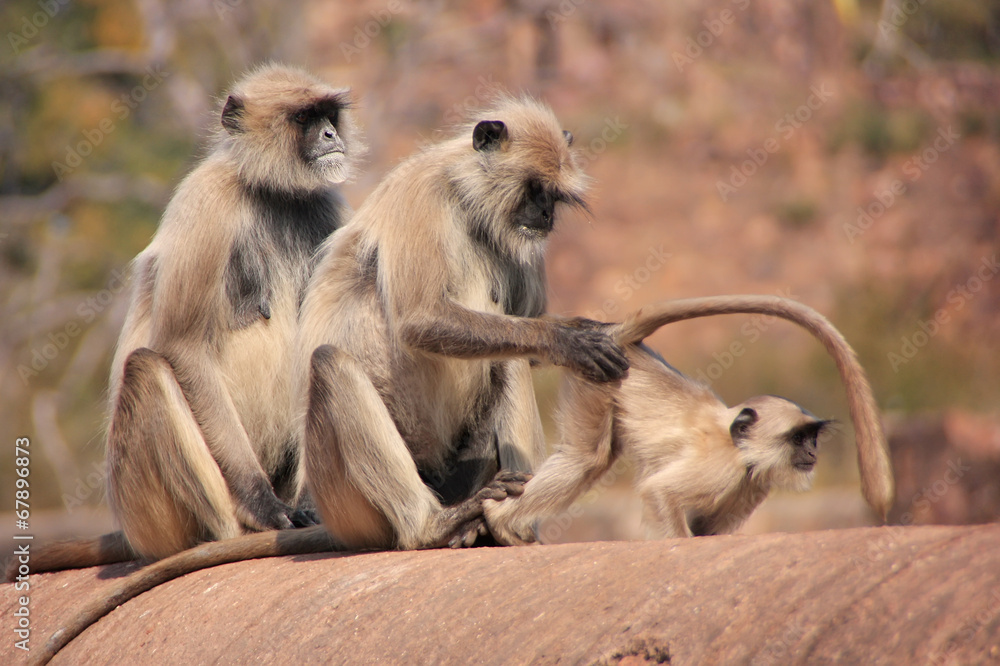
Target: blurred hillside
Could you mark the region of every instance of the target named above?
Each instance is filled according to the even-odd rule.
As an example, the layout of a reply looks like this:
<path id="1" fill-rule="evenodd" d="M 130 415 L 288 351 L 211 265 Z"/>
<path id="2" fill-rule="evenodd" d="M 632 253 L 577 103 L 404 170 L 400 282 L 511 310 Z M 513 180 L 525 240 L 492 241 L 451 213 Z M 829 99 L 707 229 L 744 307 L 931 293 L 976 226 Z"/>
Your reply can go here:
<path id="1" fill-rule="evenodd" d="M 122 277 L 130 259 L 147 244 L 172 189 L 197 158 L 218 95 L 245 69 L 268 58 L 299 64 L 354 91 L 372 149 L 365 173 L 346 189 L 355 206 L 393 164 L 502 89 L 528 92 L 548 101 L 576 139 L 593 178 L 591 217 L 567 213 L 560 221 L 549 252 L 551 310 L 613 320 L 644 304 L 665 298 L 731 293 L 777 293 L 802 300 L 830 316 L 859 351 L 883 407 L 901 415 L 954 408 L 997 416 L 1000 402 L 1000 247 L 1000 2 L 929 0 L 925 3 L 785 0 L 591 2 L 587 0 L 446 3 L 384 0 L 363 3 L 124 0 L 13 0 L 0 9 L 5 38 L 0 59 L 0 441 L 12 448 L 15 437 L 32 437 L 32 505 L 72 510 L 99 502 L 103 401 L 108 363 L 125 308 Z M 846 404 L 832 361 L 804 331 L 765 319 L 732 317 L 674 325 L 650 340 L 675 366 L 708 381 L 729 402 L 760 393 L 779 393 L 842 423 L 839 436 L 824 444 L 820 485 L 849 485 L 856 474 Z M 557 372 L 540 371 L 542 411 L 550 408 Z M 2 488 L 13 488 L 12 455 L 0 457 Z"/>

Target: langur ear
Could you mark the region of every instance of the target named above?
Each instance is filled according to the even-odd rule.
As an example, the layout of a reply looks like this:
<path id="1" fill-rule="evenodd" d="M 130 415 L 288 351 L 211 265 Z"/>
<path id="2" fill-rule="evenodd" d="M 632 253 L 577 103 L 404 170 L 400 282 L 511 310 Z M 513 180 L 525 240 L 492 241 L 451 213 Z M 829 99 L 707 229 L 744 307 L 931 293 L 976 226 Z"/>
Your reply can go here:
<path id="1" fill-rule="evenodd" d="M 730 433 L 734 443 L 743 438 L 749 433 L 750 427 L 758 421 L 758 413 L 753 409 L 748 407 L 741 410 L 732 423 L 730 427 Z"/>
<path id="2" fill-rule="evenodd" d="M 242 132 L 243 128 L 241 123 L 244 110 L 244 102 L 240 98 L 230 95 L 227 100 L 222 112 L 221 121 L 222 126 L 231 134 L 237 134 Z"/>
<path id="3" fill-rule="evenodd" d="M 506 125 L 501 121 L 493 120 L 479 122 L 475 127 L 473 131 L 473 146 L 476 151 L 489 151 L 499 149 L 502 143 L 508 139 L 508 131 Z"/>

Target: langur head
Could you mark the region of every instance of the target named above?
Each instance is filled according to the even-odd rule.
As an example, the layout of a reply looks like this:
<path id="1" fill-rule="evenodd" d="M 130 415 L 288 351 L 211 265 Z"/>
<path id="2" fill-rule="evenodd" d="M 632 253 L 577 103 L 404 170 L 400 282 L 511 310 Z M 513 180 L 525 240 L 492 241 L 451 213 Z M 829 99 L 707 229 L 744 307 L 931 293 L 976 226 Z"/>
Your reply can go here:
<path id="1" fill-rule="evenodd" d="M 363 140 L 354 120 L 349 89 L 331 87 L 303 70 L 269 63 L 250 73 L 234 84 L 222 107 L 218 146 L 228 151 L 245 185 L 294 193 L 308 192 L 348 180 L 353 174 L 357 161 L 366 152 Z"/>
<path id="2" fill-rule="evenodd" d="M 481 113 L 462 129 L 458 139 L 463 145 L 462 158 L 450 174 L 460 205 L 470 220 L 475 235 L 501 245 L 503 249 L 525 260 L 542 249 L 544 240 L 554 228 L 556 215 L 561 206 L 568 205 L 586 210 L 584 195 L 587 182 L 571 145 L 574 137 L 561 127 L 550 108 L 532 99 L 503 97 L 488 110 Z"/>
<path id="3" fill-rule="evenodd" d="M 728 410 L 731 421 L 729 429 L 734 445 L 740 450 L 740 457 L 752 478 L 768 487 L 778 487 L 793 490 L 806 490 L 811 487 L 817 456 L 819 435 L 830 425 L 831 421 L 819 419 L 793 402 L 776 396 L 758 396 Z"/>

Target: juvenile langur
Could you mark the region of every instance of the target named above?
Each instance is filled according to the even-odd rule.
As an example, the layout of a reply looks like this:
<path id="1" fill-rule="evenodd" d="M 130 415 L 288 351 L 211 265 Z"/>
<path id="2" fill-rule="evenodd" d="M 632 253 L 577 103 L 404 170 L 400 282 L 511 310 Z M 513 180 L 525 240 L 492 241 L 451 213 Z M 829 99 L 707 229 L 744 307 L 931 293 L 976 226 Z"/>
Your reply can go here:
<path id="1" fill-rule="evenodd" d="M 737 529 L 774 487 L 804 490 L 811 485 L 819 435 L 828 425 L 786 399 L 762 395 L 730 408 L 723 404 L 710 388 L 681 374 L 641 342 L 656 329 L 671 322 L 720 314 L 749 313 L 781 317 L 804 327 L 824 344 L 836 363 L 846 389 L 851 416 L 854 423 L 864 498 L 879 516 L 885 517 L 894 496 L 894 482 L 877 407 L 863 369 L 847 342 L 822 315 L 796 301 L 770 296 L 724 296 L 670 301 L 638 311 L 621 324 L 607 325 L 607 332 L 627 350 L 631 371 L 620 383 L 597 385 L 567 372 L 559 398 L 558 416 L 560 431 L 556 452 L 543 464 L 519 497 L 484 504 L 486 521 L 495 538 L 506 545 L 534 541 L 533 524 L 536 519 L 565 509 L 607 471 L 620 455 L 628 457 L 635 464 L 637 489 L 643 501 L 645 526 L 661 538 L 730 533 Z"/>
<path id="2" fill-rule="evenodd" d="M 133 262 L 131 303 L 112 363 L 110 385 L 110 423 L 107 437 L 108 493 L 113 513 L 131 547 L 144 558 L 162 558 L 201 542 L 233 537 L 248 532 L 314 524 L 309 512 L 294 508 L 301 482 L 292 387 L 293 342 L 298 312 L 316 247 L 343 222 L 347 208 L 336 186 L 350 176 L 363 145 L 354 128 L 348 89 L 332 88 L 299 69 L 267 64 L 236 83 L 221 109 L 221 125 L 208 155 L 178 186 L 151 243 Z"/>
<path id="3" fill-rule="evenodd" d="M 597 382 L 619 379 L 628 368 L 624 353 L 606 334 L 575 322 L 541 318 L 546 300 L 542 254 L 560 204 L 583 207 L 584 178 L 570 149 L 571 135 L 561 129 L 551 110 L 536 101 L 505 98 L 458 132 L 455 137 L 421 151 L 396 167 L 367 199 L 349 223 L 327 242 L 303 304 L 297 349 L 303 354 L 300 378 L 305 415 L 303 440 L 307 484 L 327 529 L 349 548 L 419 548 L 444 544 L 482 518 L 480 496 L 473 495 L 498 471 L 529 472 L 541 453 L 543 438 L 529 374 L 529 357 L 570 367 Z"/>

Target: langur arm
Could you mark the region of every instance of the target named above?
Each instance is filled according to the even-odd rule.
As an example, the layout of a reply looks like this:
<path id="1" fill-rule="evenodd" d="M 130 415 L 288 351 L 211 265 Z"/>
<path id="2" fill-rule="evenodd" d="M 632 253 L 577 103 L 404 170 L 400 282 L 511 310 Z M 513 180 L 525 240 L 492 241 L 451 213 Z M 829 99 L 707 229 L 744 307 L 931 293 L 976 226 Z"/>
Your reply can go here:
<path id="1" fill-rule="evenodd" d="M 583 328 L 553 323 L 542 319 L 518 317 L 488 313 L 472 310 L 452 301 L 445 301 L 430 311 L 410 314 L 401 327 L 401 337 L 408 345 L 426 352 L 467 359 L 506 357 L 540 356 L 555 364 L 570 367 L 590 379 L 603 382 L 622 378 L 628 367 L 628 362 L 622 349 L 603 333 Z"/>
<path id="2" fill-rule="evenodd" d="M 447 265 L 444 241 L 429 232 L 416 241 L 420 246 L 403 246 L 395 241 L 380 244 L 380 285 L 386 294 L 390 318 L 398 318 L 397 330 L 403 342 L 425 352 L 466 359 L 501 358 L 538 356 L 558 365 L 570 367 L 592 380 L 603 382 L 620 379 L 629 368 L 624 350 L 605 333 L 543 319 L 489 313 L 468 308 L 450 298 L 447 271 L 440 268 Z M 424 260 L 415 262 L 410 257 L 415 254 Z"/>
<path id="3" fill-rule="evenodd" d="M 248 436 L 238 416 L 235 406 L 220 377 L 219 371 L 208 354 L 192 354 L 190 350 L 183 352 L 168 349 L 162 353 L 170 364 L 207 445 L 229 487 L 237 506 L 241 520 L 254 529 L 286 529 L 301 521 L 294 511 L 275 496 L 269 480 L 255 454 Z"/>
<path id="4" fill-rule="evenodd" d="M 684 504 L 686 499 L 676 489 L 684 486 L 692 470 L 686 465 L 670 465 L 639 483 L 638 491 L 643 502 L 644 522 L 657 538 L 680 538 L 694 536 L 688 523 Z"/>
<path id="5" fill-rule="evenodd" d="M 185 253 L 165 253 L 184 258 L 162 264 L 158 272 L 151 315 L 151 347 L 165 358 L 170 365 L 209 449 L 230 489 L 242 520 L 250 527 L 257 529 L 281 529 L 291 527 L 292 510 L 277 498 L 245 432 L 232 399 L 222 381 L 220 371 L 214 357 L 215 351 L 231 333 L 234 320 L 233 305 L 225 296 L 225 275 L 229 264 L 233 233 L 224 233 L 235 228 L 231 221 L 220 220 L 218 227 L 211 235 L 200 229 L 190 229 L 190 250 Z"/>

